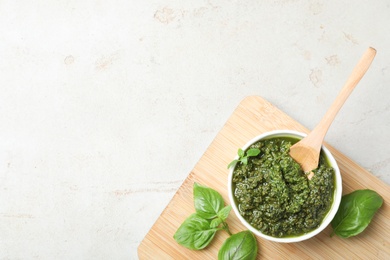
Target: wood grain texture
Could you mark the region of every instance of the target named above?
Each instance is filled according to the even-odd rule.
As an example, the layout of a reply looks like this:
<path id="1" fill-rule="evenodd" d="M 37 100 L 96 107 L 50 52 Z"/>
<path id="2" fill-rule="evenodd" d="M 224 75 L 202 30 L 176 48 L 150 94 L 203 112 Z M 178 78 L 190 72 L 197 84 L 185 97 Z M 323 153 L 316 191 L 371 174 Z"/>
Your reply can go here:
<path id="1" fill-rule="evenodd" d="M 264 132 L 280 129 L 287 129 L 308 132 L 308 130 L 264 99 L 257 96 L 249 96 L 242 101 L 200 159 L 141 243 L 138 248 L 138 255 L 140 259 L 216 259 L 220 247 L 228 236 L 226 232 L 218 232 L 211 244 L 205 249 L 198 251 L 189 250 L 177 244 L 173 239 L 173 235 L 182 222 L 194 211 L 192 191 L 194 181 L 219 191 L 227 204 L 229 204 L 227 192 L 228 163 L 233 159 L 236 154 L 238 147 L 242 147 L 250 139 Z M 329 225 L 325 230 L 313 238 L 302 242 L 286 244 L 271 242 L 257 237 L 259 249 L 258 257 L 262 259 L 335 259 L 345 258 L 350 259 L 390 259 L 390 238 L 388 234 L 390 230 L 390 191 L 389 186 L 382 182 L 377 178 L 329 145 L 325 144 L 337 160 L 343 179 L 343 193 L 345 194 L 357 189 L 369 188 L 378 192 L 384 198 L 384 204 L 375 216 L 370 226 L 358 236 L 347 239 L 343 239 L 336 236 L 330 237 L 332 229 Z M 232 211 L 228 219 L 229 226 L 233 234 L 246 229 L 239 221 Z"/>

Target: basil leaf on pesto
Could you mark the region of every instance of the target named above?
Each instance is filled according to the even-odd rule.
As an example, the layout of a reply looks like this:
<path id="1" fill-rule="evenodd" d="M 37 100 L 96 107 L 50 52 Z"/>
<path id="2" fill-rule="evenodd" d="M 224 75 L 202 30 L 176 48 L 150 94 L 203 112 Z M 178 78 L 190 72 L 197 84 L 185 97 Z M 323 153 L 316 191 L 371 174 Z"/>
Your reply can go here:
<path id="1" fill-rule="evenodd" d="M 234 160 L 228 164 L 227 168 L 229 169 L 230 167 L 234 166 L 239 162 L 240 162 L 245 165 L 249 164 L 248 163 L 248 158 L 250 157 L 254 157 L 260 154 L 260 150 L 257 148 L 251 148 L 246 151 L 246 152 L 239 148 L 237 154 L 239 157 L 239 158 Z"/>
<path id="2" fill-rule="evenodd" d="M 235 164 L 239 162 L 238 160 L 233 160 L 233 161 L 229 163 L 227 167 L 228 169 L 235 165 Z"/>
<path id="3" fill-rule="evenodd" d="M 364 190 L 357 190 L 349 194 L 343 196 L 338 210 L 336 214 L 331 223 L 333 230 L 332 235 L 335 234 L 341 237 L 346 238 L 357 235 L 366 229 L 366 228 L 370 223 L 373 217 L 377 211 L 383 204 L 383 200 L 381 196 L 373 190 L 366 189 Z"/>
<path id="4" fill-rule="evenodd" d="M 246 152 L 246 153 L 248 157 L 251 156 L 257 156 L 260 152 L 260 150 L 258 149 L 252 148 L 250 149 Z"/>
<path id="5" fill-rule="evenodd" d="M 239 148 L 237 153 L 239 157 L 244 157 L 245 153 L 241 148 Z"/>
<path id="6" fill-rule="evenodd" d="M 187 218 L 181 225 L 174 235 L 176 242 L 183 246 L 193 250 L 199 250 L 205 248 L 212 240 L 215 234 L 218 229 L 211 227 L 209 221 L 201 217 L 194 213 Z"/>
<path id="7" fill-rule="evenodd" d="M 207 219 L 211 219 L 217 216 L 218 212 L 224 207 L 224 202 L 222 196 L 216 191 L 210 188 L 202 186 L 194 182 L 193 192 L 194 198 L 194 204 L 196 212 L 200 217 Z"/>
<path id="8" fill-rule="evenodd" d="M 257 255 L 258 248 L 256 239 L 253 234 L 249 231 L 243 231 L 229 237 L 224 243 L 220 249 L 218 253 L 218 260 L 255 260 Z"/>
<path id="9" fill-rule="evenodd" d="M 244 157 L 240 159 L 240 162 L 244 164 L 245 165 L 249 164 L 248 163 L 248 157 Z"/>

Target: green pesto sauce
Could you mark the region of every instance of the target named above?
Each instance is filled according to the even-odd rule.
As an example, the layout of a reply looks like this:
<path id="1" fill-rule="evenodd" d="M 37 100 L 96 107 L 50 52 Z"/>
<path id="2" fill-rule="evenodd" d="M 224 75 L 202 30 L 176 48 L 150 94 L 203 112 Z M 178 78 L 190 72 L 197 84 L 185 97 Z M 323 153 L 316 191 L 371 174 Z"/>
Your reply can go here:
<path id="1" fill-rule="evenodd" d="M 299 140 L 292 138 L 278 137 L 256 142 L 247 149 L 256 148 L 260 149 L 260 154 L 255 157 L 249 157 L 248 164 L 238 163 L 234 169 L 233 180 L 234 197 L 238 205 L 240 214 L 255 228 L 268 235 L 275 237 L 289 237 L 298 236 L 311 231 L 318 227 L 329 210 L 333 200 L 334 186 L 334 169 L 330 167 L 323 154 L 321 154 L 318 168 L 314 170 L 314 177 L 309 181 L 299 165 L 288 154 L 290 146 Z"/>

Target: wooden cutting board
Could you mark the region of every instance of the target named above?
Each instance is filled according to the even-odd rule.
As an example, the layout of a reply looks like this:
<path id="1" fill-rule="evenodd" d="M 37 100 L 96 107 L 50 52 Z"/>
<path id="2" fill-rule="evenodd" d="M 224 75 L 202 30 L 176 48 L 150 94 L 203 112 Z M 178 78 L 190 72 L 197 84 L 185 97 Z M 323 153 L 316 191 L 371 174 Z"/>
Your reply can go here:
<path id="1" fill-rule="evenodd" d="M 264 99 L 257 96 L 249 96 L 242 101 L 191 172 L 141 243 L 138 248 L 138 255 L 140 259 L 216 259 L 220 247 L 228 236 L 227 232 L 219 231 L 209 246 L 203 250 L 197 251 L 189 250 L 177 244 L 173 238 L 174 233 L 183 221 L 194 211 L 192 191 L 194 181 L 217 190 L 223 197 L 226 204 L 230 204 L 228 200 L 227 190 L 228 164 L 235 156 L 238 148 L 243 146 L 247 141 L 264 132 L 280 129 L 296 130 L 307 133 L 308 130 Z M 337 160 L 343 179 L 343 194 L 349 193 L 354 190 L 368 188 L 377 191 L 383 198 L 385 202 L 367 229 L 362 233 L 355 237 L 343 239 L 336 236 L 330 237 L 332 229 L 329 225 L 325 230 L 313 238 L 302 242 L 286 244 L 271 242 L 258 237 L 257 238 L 259 248 L 258 259 L 265 259 L 390 259 L 390 187 L 342 154 L 330 146 L 325 144 Z M 246 229 L 232 211 L 227 220 L 233 234 Z"/>

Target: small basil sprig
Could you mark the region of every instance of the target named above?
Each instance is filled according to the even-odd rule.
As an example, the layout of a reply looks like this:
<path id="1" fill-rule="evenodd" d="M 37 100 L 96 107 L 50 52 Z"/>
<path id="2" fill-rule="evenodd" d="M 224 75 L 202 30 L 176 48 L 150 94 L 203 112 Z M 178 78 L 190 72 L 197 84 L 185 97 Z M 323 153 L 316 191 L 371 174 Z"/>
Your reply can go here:
<path id="1" fill-rule="evenodd" d="M 217 227 L 222 224 L 221 228 L 225 230 L 229 234 L 231 234 L 227 224 L 225 221 L 227 218 L 231 210 L 231 205 L 224 207 L 224 202 L 222 196 L 216 191 L 210 188 L 203 186 L 199 185 L 198 183 L 194 183 L 193 191 L 194 197 L 194 206 L 197 214 L 202 217 L 211 221 L 210 225 L 213 227 Z"/>
<path id="2" fill-rule="evenodd" d="M 239 158 L 232 161 L 227 167 L 228 169 L 233 166 L 237 163 L 240 162 L 244 164 L 245 165 L 247 165 L 248 161 L 248 158 L 251 157 L 257 156 L 260 152 L 260 150 L 256 148 L 253 148 L 249 149 L 245 152 L 240 148 L 239 148 L 237 153 L 239 157 Z"/>
<path id="3" fill-rule="evenodd" d="M 229 237 L 224 243 L 219 251 L 218 256 L 218 260 L 232 259 L 236 259 L 255 260 L 257 255 L 257 242 L 253 234 L 249 231 L 243 231 Z"/>
<path id="4" fill-rule="evenodd" d="M 383 199 L 379 194 L 372 190 L 365 189 L 363 190 L 357 190 L 349 194 L 343 196 L 338 210 L 336 214 L 331 223 L 333 230 L 331 237 L 335 234 L 341 237 L 346 238 L 357 235 L 363 231 L 368 226 L 376 212 L 381 207 L 383 203 Z"/>
<path id="5" fill-rule="evenodd" d="M 196 212 L 187 218 L 181 225 L 174 235 L 174 239 L 180 244 L 188 248 L 195 250 L 203 249 L 205 247 L 210 243 L 215 234 L 219 230 L 225 230 L 230 236 L 231 233 L 226 222 L 225 222 L 231 210 L 231 205 L 225 206 L 222 196 L 216 191 L 210 188 L 194 183 L 193 190 L 194 200 L 194 204 Z"/>
<path id="6" fill-rule="evenodd" d="M 224 202 L 222 196 L 216 191 L 210 188 L 194 183 L 193 189 L 195 212 L 185 220 L 174 234 L 174 238 L 176 242 L 183 246 L 193 250 L 200 250 L 208 246 L 214 237 L 217 231 L 221 230 L 225 230 L 230 236 L 225 242 L 221 248 L 218 255 L 219 259 L 255 259 L 257 252 L 257 242 L 253 235 L 249 230 L 232 235 L 226 221 L 231 210 L 231 205 L 224 206 Z"/>

